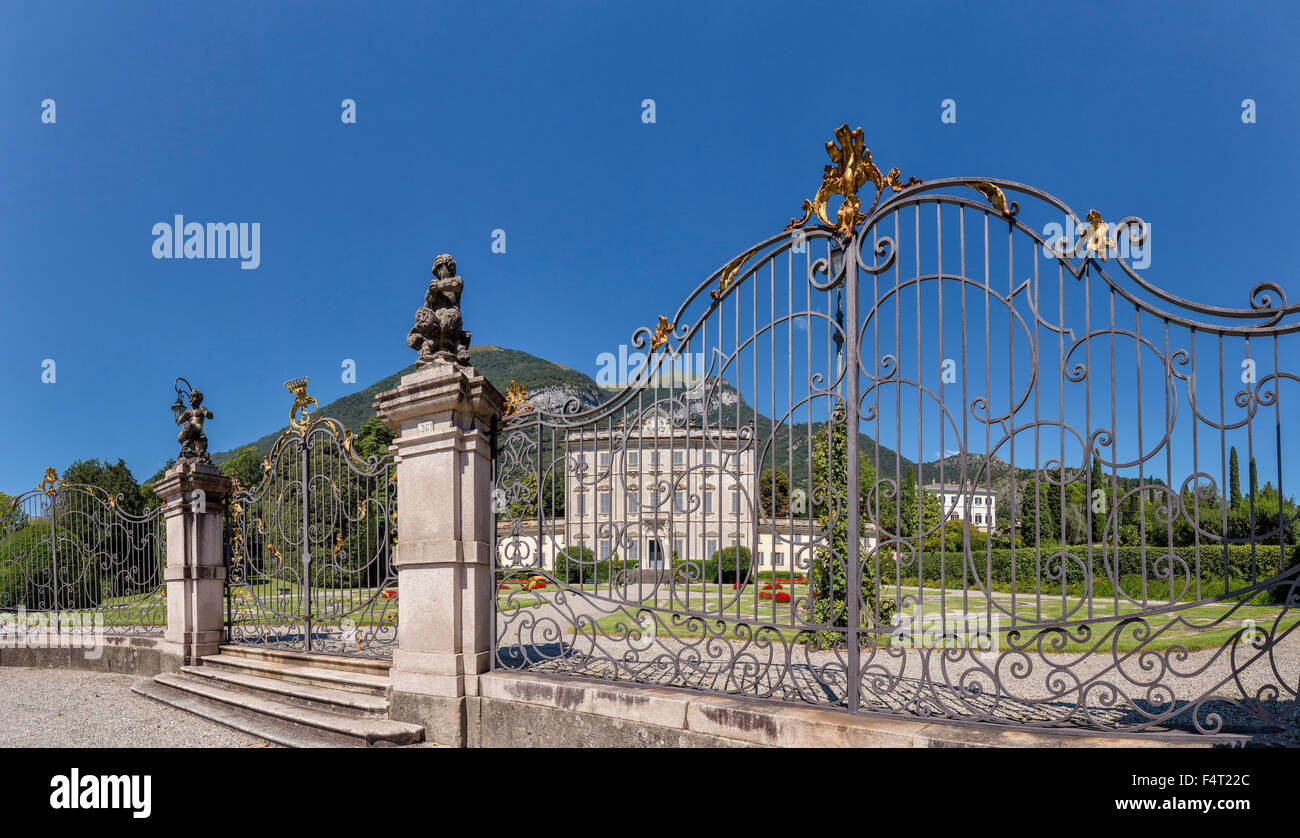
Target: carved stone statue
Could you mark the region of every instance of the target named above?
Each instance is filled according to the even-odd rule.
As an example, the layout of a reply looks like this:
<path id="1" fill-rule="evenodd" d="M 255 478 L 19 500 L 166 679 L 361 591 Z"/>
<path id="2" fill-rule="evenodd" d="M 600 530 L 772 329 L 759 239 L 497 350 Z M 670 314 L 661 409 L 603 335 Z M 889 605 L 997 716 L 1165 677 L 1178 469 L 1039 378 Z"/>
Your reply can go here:
<path id="1" fill-rule="evenodd" d="M 417 310 L 415 324 L 408 334 L 407 345 L 418 351 L 417 366 L 423 368 L 438 361 L 462 365 L 470 365 L 469 353 L 470 333 L 463 330 L 460 303 L 464 280 L 456 274 L 456 263 L 448 253 L 436 257 L 432 270 L 434 276 L 427 288 L 424 305 Z"/>
<path id="2" fill-rule="evenodd" d="M 176 423 L 183 426 L 178 435 L 178 441 L 181 445 L 180 459 L 193 458 L 205 463 L 212 463 L 208 451 L 208 441 L 204 429 L 205 421 L 214 417 L 211 410 L 202 406 L 203 394 L 201 390 L 194 389 L 189 393 L 190 409 L 182 412 L 176 417 Z"/>

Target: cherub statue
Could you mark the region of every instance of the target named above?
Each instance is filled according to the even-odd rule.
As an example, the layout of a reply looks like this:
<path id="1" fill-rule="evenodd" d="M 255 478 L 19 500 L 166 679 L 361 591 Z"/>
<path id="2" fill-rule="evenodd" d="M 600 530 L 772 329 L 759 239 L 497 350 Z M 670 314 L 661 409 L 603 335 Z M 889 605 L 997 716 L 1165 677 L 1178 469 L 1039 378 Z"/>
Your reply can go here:
<path id="1" fill-rule="evenodd" d="M 180 459 L 197 458 L 200 462 L 211 463 L 208 452 L 208 442 L 204 429 L 205 421 L 214 417 L 211 410 L 202 406 L 203 394 L 200 389 L 194 389 L 189 393 L 190 409 L 181 412 L 175 422 L 183 427 L 178 435 L 178 441 L 181 445 Z"/>
<path id="2" fill-rule="evenodd" d="M 418 351 L 417 365 L 422 368 L 437 361 L 469 365 L 470 333 L 463 330 L 460 306 L 460 297 L 463 290 L 463 279 L 456 275 L 456 263 L 448 253 L 435 258 L 432 270 L 434 276 L 427 288 L 424 306 L 417 310 L 415 324 L 408 334 L 407 345 Z"/>

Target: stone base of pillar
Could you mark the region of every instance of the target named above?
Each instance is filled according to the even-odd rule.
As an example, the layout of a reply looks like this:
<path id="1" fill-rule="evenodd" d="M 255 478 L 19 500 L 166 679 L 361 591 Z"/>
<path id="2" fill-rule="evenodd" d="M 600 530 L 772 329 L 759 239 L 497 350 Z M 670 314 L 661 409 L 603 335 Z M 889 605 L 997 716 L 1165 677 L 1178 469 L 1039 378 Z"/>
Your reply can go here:
<path id="1" fill-rule="evenodd" d="M 398 545 L 395 560 L 401 606 L 398 640 L 391 673 L 390 718 L 424 725 L 428 741 L 461 748 L 471 743 L 471 719 L 477 712 L 479 675 L 488 669 L 493 605 L 491 540 L 495 519 L 491 504 L 491 428 L 503 405 L 502 397 L 483 376 L 471 367 L 435 363 L 402 378 L 399 388 L 378 395 L 374 406 L 383 424 L 397 432 L 393 445 L 397 467 Z"/>
<path id="2" fill-rule="evenodd" d="M 225 641 L 225 630 L 186 633 L 178 632 L 174 633 L 168 630 L 158 647 L 160 652 L 181 662 L 182 665 L 195 665 L 204 657 L 220 654 L 220 647 Z"/>
<path id="3" fill-rule="evenodd" d="M 389 717 L 393 720 L 421 725 L 425 728 L 425 742 L 456 748 L 472 747 L 475 730 L 472 722 L 477 713 L 479 697 L 462 696 L 452 697 L 400 691 L 395 689 L 391 692 Z"/>

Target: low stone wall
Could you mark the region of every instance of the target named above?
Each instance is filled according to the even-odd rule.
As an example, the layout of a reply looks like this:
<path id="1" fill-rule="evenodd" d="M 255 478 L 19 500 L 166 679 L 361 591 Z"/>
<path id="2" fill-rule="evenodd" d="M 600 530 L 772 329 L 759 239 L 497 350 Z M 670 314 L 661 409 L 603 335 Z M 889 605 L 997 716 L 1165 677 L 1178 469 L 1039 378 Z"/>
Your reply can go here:
<path id="1" fill-rule="evenodd" d="M 150 676 L 178 670 L 182 664 L 180 656 L 165 651 L 163 638 L 148 636 L 90 636 L 28 635 L 15 644 L 12 639 L 0 643 L 0 666 L 15 666 L 41 668 L 67 668 Z"/>
<path id="2" fill-rule="evenodd" d="M 393 695 L 394 718 L 425 724 L 430 741 L 455 746 L 482 747 L 567 747 L 600 748 L 655 747 L 1148 747 L 1207 747 L 1226 744 L 1221 738 L 1155 739 L 1022 731 L 863 715 L 855 717 L 838 711 L 624 684 L 590 682 L 559 676 L 496 672 L 478 676 L 478 695 L 440 702 L 421 701 L 426 696 Z"/>

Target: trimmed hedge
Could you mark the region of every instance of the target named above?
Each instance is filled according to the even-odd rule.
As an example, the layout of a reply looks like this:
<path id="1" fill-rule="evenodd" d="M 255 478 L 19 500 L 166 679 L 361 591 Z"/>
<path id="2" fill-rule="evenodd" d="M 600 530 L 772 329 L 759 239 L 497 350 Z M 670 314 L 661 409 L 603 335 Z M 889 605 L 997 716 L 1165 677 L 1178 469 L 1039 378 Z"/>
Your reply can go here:
<path id="1" fill-rule="evenodd" d="M 714 552 L 708 561 L 703 563 L 703 580 L 707 582 L 732 584 L 749 581 L 749 572 L 752 560 L 750 550 L 743 546 L 725 548 Z"/>
<path id="2" fill-rule="evenodd" d="M 608 582 L 616 575 L 626 570 L 634 570 L 640 565 L 638 561 L 620 559 L 616 553 L 606 560 L 596 560 L 591 549 L 580 547 L 573 547 L 556 554 L 554 572 L 556 578 L 568 584 L 582 584 L 590 580 L 602 583 Z"/>
<path id="3" fill-rule="evenodd" d="M 1036 579 L 1041 580 L 1041 590 L 1060 594 L 1060 568 L 1064 562 L 1067 590 L 1072 594 L 1082 595 L 1088 556 L 1087 545 L 1066 546 L 1063 551 L 1077 557 L 1084 566 L 1070 558 L 1051 557 L 1063 548 L 1044 548 L 1041 560 L 1033 548 L 1016 548 L 1014 558 L 1016 587 L 1019 592 L 1032 591 Z M 1113 594 L 1111 576 L 1118 575 L 1121 589 L 1131 596 L 1140 596 L 1144 568 L 1143 550 L 1139 547 L 1102 548 L 1094 546 L 1091 565 L 1094 596 L 1108 596 Z M 995 549 L 990 552 L 973 553 L 965 575 L 966 581 L 1009 587 L 1012 580 L 1012 550 Z M 1168 596 L 1169 562 L 1160 560 L 1169 553 L 1167 548 L 1147 547 L 1145 557 L 1145 573 L 1148 599 L 1162 599 Z M 1223 593 L 1224 553 L 1222 545 L 1203 545 L 1200 551 L 1200 573 L 1202 596 L 1212 596 L 1211 589 Z M 1300 553 L 1293 547 L 1284 566 L 1278 545 L 1254 545 L 1255 580 L 1271 578 L 1300 560 Z M 1228 545 L 1227 560 L 1231 589 L 1248 585 L 1252 575 L 1252 555 L 1250 545 Z M 1186 571 L 1176 562 L 1173 569 L 1175 594 L 1189 574 L 1192 579 L 1190 590 L 1194 596 L 1197 561 L 1195 547 L 1175 547 L 1172 552 L 1186 564 Z M 963 580 L 963 563 L 961 554 L 947 553 L 943 567 L 946 587 L 961 587 Z M 941 558 L 938 552 L 921 553 L 921 574 L 927 584 L 938 582 L 941 574 Z M 886 580 L 893 579 L 896 572 L 891 558 L 881 555 L 881 575 Z M 918 568 L 915 562 L 901 569 L 903 578 L 918 578 Z M 988 578 L 990 557 L 993 574 Z"/>
<path id="4" fill-rule="evenodd" d="M 764 581 L 786 581 L 791 579 L 791 570 L 777 571 L 759 571 L 755 576 L 757 580 Z M 794 576 L 802 580 L 806 583 L 810 575 L 810 569 L 801 569 L 794 572 Z"/>

